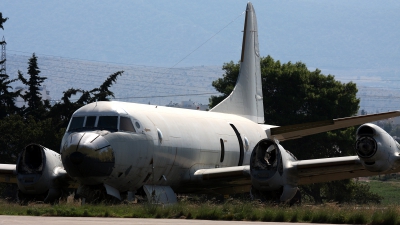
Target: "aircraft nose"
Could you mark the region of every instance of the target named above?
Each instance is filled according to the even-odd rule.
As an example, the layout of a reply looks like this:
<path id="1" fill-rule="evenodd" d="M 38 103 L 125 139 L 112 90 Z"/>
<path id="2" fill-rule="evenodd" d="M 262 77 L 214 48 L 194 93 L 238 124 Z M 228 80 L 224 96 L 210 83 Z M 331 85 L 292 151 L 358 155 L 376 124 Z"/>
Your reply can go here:
<path id="1" fill-rule="evenodd" d="M 70 160 L 74 165 L 78 165 L 81 164 L 84 159 L 84 154 L 83 154 L 80 152 L 73 152 L 70 156 Z"/>
<path id="2" fill-rule="evenodd" d="M 115 165 L 115 160 L 112 147 L 104 137 L 96 133 L 87 132 L 85 133 L 72 133 L 65 142 L 61 151 L 63 165 L 70 176 L 75 177 L 101 177 L 110 175 Z"/>

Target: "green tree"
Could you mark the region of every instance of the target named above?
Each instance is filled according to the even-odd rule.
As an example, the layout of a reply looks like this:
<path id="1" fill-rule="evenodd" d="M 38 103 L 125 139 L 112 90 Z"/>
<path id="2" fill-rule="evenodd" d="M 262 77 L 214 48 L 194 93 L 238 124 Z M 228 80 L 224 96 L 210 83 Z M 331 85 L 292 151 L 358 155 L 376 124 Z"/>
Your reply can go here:
<path id="1" fill-rule="evenodd" d="M 18 70 L 18 77 L 24 85 L 25 85 L 29 88 L 25 94 L 22 94 L 22 98 L 28 103 L 28 107 L 25 110 L 25 115 L 30 115 L 37 119 L 44 118 L 47 109 L 51 107 L 47 100 L 43 101 L 41 95 L 39 91 L 42 84 L 48 77 L 39 77 L 40 71 L 37 62 L 37 58 L 34 52 L 32 56 L 29 60 L 28 65 L 28 70 L 27 74 L 29 75 L 29 79 L 24 78 L 22 73 Z"/>
<path id="2" fill-rule="evenodd" d="M 23 117 L 19 115 L 10 115 L 0 121 L 0 145 L 2 146 L 2 150 L 0 151 L 1 157 L 1 163 L 10 163 L 15 164 L 19 153 L 25 148 L 25 146 L 31 143 L 38 143 L 49 148 L 54 150 L 58 150 L 60 146 L 60 141 L 62 137 L 63 133 L 59 131 L 56 131 L 52 124 L 52 119 L 50 118 L 45 119 L 41 120 L 37 120 L 31 116 Z"/>
<path id="3" fill-rule="evenodd" d="M 8 17 L 3 17 L 2 13 L 0 11 L 0 28 L 4 30 L 3 23 L 5 23 L 8 19 Z"/>
<path id="4" fill-rule="evenodd" d="M 122 75 L 124 71 L 119 71 L 113 74 L 112 74 L 97 88 L 93 88 L 92 90 L 88 91 L 80 89 L 71 88 L 63 92 L 63 96 L 60 102 L 56 104 L 50 109 L 49 116 L 52 120 L 53 125 L 58 131 L 63 133 L 68 124 L 69 120 L 74 112 L 81 107 L 92 102 L 99 101 L 109 101 L 109 98 L 114 97 L 114 93 L 109 89 L 116 81 L 118 76 Z M 71 101 L 71 97 L 80 94 L 79 99 L 75 101 Z M 61 142 L 61 139 L 58 141 Z"/>
<path id="5" fill-rule="evenodd" d="M 264 113 L 265 123 L 283 126 L 288 125 L 318 121 L 351 116 L 356 114 L 359 108 L 359 100 L 356 96 L 357 90 L 356 84 L 351 82 L 347 83 L 343 83 L 336 81 L 332 75 L 323 75 L 320 70 L 309 71 L 305 64 L 300 62 L 294 63 L 289 62 L 282 64 L 278 61 L 275 61 L 270 55 L 261 59 L 261 69 L 263 93 Z M 355 130 L 353 126 L 348 128 L 309 136 L 294 140 L 286 141 L 282 144 L 285 148 L 291 151 L 299 160 L 354 155 L 353 147 Z M 328 194 L 337 187 L 346 187 L 350 190 L 352 190 L 353 181 L 345 180 L 339 181 L 309 185 L 301 187 L 303 193 L 311 197 L 315 202 L 319 203 L 324 200 L 347 201 L 354 201 L 350 197 L 340 198 L 338 195 Z M 241 65 L 231 62 L 223 64 L 224 75 L 211 84 L 223 95 L 219 96 L 212 96 L 210 99 L 210 107 L 217 105 L 221 100 L 228 96 L 233 89 L 236 82 L 240 66 Z"/>
<path id="6" fill-rule="evenodd" d="M 212 82 L 212 86 L 219 92 L 223 94 L 219 96 L 212 96 L 211 95 L 209 107 L 211 108 L 215 106 L 229 95 L 233 90 L 235 86 L 236 82 L 239 72 L 240 66 L 232 61 L 228 62 L 230 63 L 224 63 L 223 67 L 221 68 L 226 72 L 223 76 L 223 78 L 219 78 L 216 80 Z"/>
<path id="7" fill-rule="evenodd" d="M 124 71 L 119 71 L 115 73 L 110 75 L 103 83 L 99 88 L 92 89 L 90 92 L 93 96 L 90 100 L 92 101 L 90 102 L 99 101 L 109 101 L 110 96 L 111 97 L 115 97 L 113 92 L 110 90 L 109 89 L 112 85 L 112 84 L 116 82 L 117 77 L 122 75 Z"/>
<path id="8" fill-rule="evenodd" d="M 0 119 L 1 119 L 10 114 L 12 114 L 19 110 L 18 109 L 15 105 L 14 99 L 19 95 L 19 91 L 15 92 L 9 90 L 13 88 L 10 85 L 11 83 L 16 81 L 18 79 L 9 80 L 9 76 L 7 75 L 5 70 L 2 67 L 0 70 Z M 7 21 L 8 18 L 3 18 L 1 11 L 0 13 L 0 28 L 4 30 L 3 23 Z M 0 66 L 4 64 L 6 59 L 0 61 Z M 5 44 L 5 41 L 0 41 L 0 45 L 1 45 Z"/>

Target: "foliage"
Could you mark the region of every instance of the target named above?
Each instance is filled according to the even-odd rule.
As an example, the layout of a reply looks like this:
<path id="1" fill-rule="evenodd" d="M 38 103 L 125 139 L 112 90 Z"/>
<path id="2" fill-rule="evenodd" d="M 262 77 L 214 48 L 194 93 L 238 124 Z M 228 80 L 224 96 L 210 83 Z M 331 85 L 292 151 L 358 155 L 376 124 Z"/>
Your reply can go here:
<path id="1" fill-rule="evenodd" d="M 6 17 L 3 18 L 3 16 L 1 12 L 0 13 L 0 28 L 4 30 L 3 23 L 4 23 L 9 19 Z"/>
<path id="2" fill-rule="evenodd" d="M 29 116 L 25 118 L 19 115 L 12 115 L 0 120 L 0 145 L 2 146 L 1 157 L 2 163 L 15 163 L 19 153 L 25 146 L 31 143 L 39 143 L 51 149 L 58 150 L 60 146 L 61 139 L 63 134 L 63 130 L 57 130 L 57 128 L 53 126 L 52 122 L 52 118 L 37 120 L 33 117 Z"/>
<path id="3" fill-rule="evenodd" d="M 369 177 L 370 180 L 387 181 L 398 182 L 400 181 L 400 174 L 396 173 L 392 173 L 394 174 L 385 174 L 373 176 Z"/>
<path id="4" fill-rule="evenodd" d="M 367 183 L 363 182 L 355 182 L 351 180 L 342 180 L 340 181 L 334 181 L 322 184 L 326 186 L 322 189 L 325 191 L 324 195 L 326 199 L 332 200 L 333 199 L 338 202 L 341 203 L 345 202 L 349 203 L 362 204 L 380 204 L 383 197 L 377 194 L 370 191 L 370 187 Z"/>
<path id="5" fill-rule="evenodd" d="M 8 90 L 13 88 L 9 85 L 12 83 L 16 81 L 16 79 L 10 80 L 9 81 L 9 76 L 4 72 L 6 72 L 2 67 L 0 70 L 0 119 L 1 119 L 10 114 L 12 114 L 18 111 L 18 109 L 15 105 L 14 100 L 19 94 L 19 92 L 12 92 Z M 1 11 L 0 13 L 0 28 L 4 30 L 3 23 L 7 21 L 8 18 L 3 18 Z M 5 59 L 0 61 L 0 65 L 4 64 L 6 60 Z M 0 41 L 0 45 L 4 44 L 6 42 L 4 41 Z"/>
<path id="6" fill-rule="evenodd" d="M 20 91 L 13 92 L 9 90 L 13 88 L 9 85 L 17 80 L 18 79 L 15 79 L 9 80 L 9 76 L 7 74 L 3 73 L 5 71 L 0 71 L 0 119 L 1 119 L 7 116 L 15 113 L 19 111 L 17 107 L 16 108 L 14 100 L 20 93 Z M 0 66 L 3 63 L 5 62 L 0 62 Z"/>
<path id="7" fill-rule="evenodd" d="M 37 119 L 42 119 L 45 115 L 47 110 L 50 106 L 48 100 L 42 101 L 41 95 L 39 91 L 41 87 L 43 82 L 48 78 L 44 77 L 39 76 L 40 71 L 37 62 L 37 58 L 34 52 L 32 56 L 29 60 L 28 65 L 28 70 L 27 74 L 29 75 L 29 79 L 24 78 L 23 74 L 18 70 L 18 78 L 22 83 L 28 87 L 28 89 L 25 94 L 21 94 L 21 97 L 28 103 L 28 107 L 24 111 L 24 115 L 32 116 Z"/>
<path id="8" fill-rule="evenodd" d="M 270 55 L 260 59 L 263 92 L 264 116 L 266 124 L 287 125 L 328 120 L 355 115 L 359 108 L 359 100 L 356 96 L 357 90 L 356 83 L 343 83 L 336 81 L 332 75 L 323 75 L 320 70 L 309 71 L 305 64 L 300 62 L 294 63 L 289 62 L 283 64 L 279 61 L 275 61 Z M 283 145 L 292 152 L 299 160 L 354 155 L 353 147 L 355 128 L 351 128 L 322 133 L 284 142 Z M 356 202 L 361 201 L 356 196 L 356 189 L 364 194 L 371 197 L 369 201 L 376 202 L 380 200 L 369 193 L 367 189 L 349 180 L 324 183 L 318 183 L 301 187 L 303 195 L 313 198 L 315 202 L 322 203 L 323 201 Z M 219 96 L 211 96 L 210 101 L 210 107 L 217 105 L 220 101 L 229 95 L 235 85 L 239 71 L 240 65 L 232 62 L 223 64 L 224 75 L 212 83 L 216 90 L 223 94 Z"/>
<path id="9" fill-rule="evenodd" d="M 25 146 L 31 143 L 38 143 L 48 148 L 58 151 L 60 147 L 61 140 L 72 113 L 82 106 L 91 102 L 98 101 L 107 101 L 115 95 L 109 89 L 116 81 L 118 76 L 122 75 L 123 70 L 110 75 L 100 86 L 89 91 L 71 88 L 65 91 L 61 102 L 60 102 L 51 107 L 48 101 L 42 101 L 41 95 L 39 91 L 46 77 L 41 77 L 36 55 L 33 54 L 28 63 L 28 72 L 29 78 L 25 78 L 22 73 L 18 70 L 18 76 L 22 83 L 28 86 L 27 92 L 21 95 L 28 104 L 28 106 L 24 107 L 20 110 L 14 106 L 14 101 L 15 97 L 20 94 L 19 91 L 13 92 L 7 92 L 9 88 L 9 84 L 15 80 L 9 81 L 7 75 L 0 75 L 0 107 L 1 111 L 0 120 L 0 143 L 3 149 L 0 153 L 2 157 L 2 163 L 10 163 L 15 164 L 19 153 Z M 77 94 L 81 94 L 80 98 L 76 101 L 71 101 L 70 98 Z"/>
<path id="10" fill-rule="evenodd" d="M 219 92 L 223 94 L 224 95 L 216 96 L 211 96 L 210 101 L 210 108 L 214 107 L 215 106 L 224 99 L 232 92 L 236 82 L 239 72 L 240 67 L 239 64 L 235 64 L 232 60 L 228 63 L 224 63 L 223 67 L 221 68 L 226 72 L 223 76 L 223 78 L 219 78 L 216 80 L 212 82 L 212 86 Z"/>
<path id="11" fill-rule="evenodd" d="M 81 107 L 92 102 L 99 101 L 108 101 L 110 97 L 114 97 L 113 92 L 109 89 L 116 81 L 118 76 L 122 75 L 124 71 L 119 71 L 113 74 L 112 74 L 101 84 L 99 88 L 94 88 L 90 91 L 86 91 L 81 89 L 77 89 L 71 88 L 63 92 L 63 97 L 61 98 L 61 102 L 55 104 L 50 110 L 49 115 L 53 120 L 53 124 L 61 129 L 67 127 L 69 120 L 74 112 Z M 71 102 L 70 98 L 76 95 L 81 94 L 80 98 L 76 102 Z"/>

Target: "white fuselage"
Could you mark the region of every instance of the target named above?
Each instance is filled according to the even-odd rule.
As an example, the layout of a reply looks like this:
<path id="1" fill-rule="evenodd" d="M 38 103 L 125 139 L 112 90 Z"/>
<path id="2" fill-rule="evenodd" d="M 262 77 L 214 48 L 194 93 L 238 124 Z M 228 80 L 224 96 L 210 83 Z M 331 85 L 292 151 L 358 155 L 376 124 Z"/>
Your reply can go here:
<path id="1" fill-rule="evenodd" d="M 96 184 L 105 183 L 121 191 L 134 191 L 146 184 L 172 186 L 179 186 L 180 182 L 191 180 L 195 171 L 199 169 L 237 166 L 249 164 L 251 152 L 258 141 L 268 137 L 261 126 L 243 117 L 229 114 L 148 105 L 118 102 L 99 102 L 86 105 L 75 112 L 73 117 L 104 116 L 118 116 L 119 125 L 117 131 L 103 132 L 95 127 L 87 130 L 83 129 L 78 133 L 94 133 L 99 134 L 106 139 L 111 147 L 114 155 L 115 163 L 110 175 L 93 177 L 92 176 L 76 177 L 82 184 Z M 121 131 L 120 117 L 129 117 L 135 128 L 134 132 Z M 68 132 L 68 128 L 63 140 L 61 155 L 64 147 L 71 134 L 75 136 L 76 132 Z M 234 132 L 236 127 L 238 135 Z"/>

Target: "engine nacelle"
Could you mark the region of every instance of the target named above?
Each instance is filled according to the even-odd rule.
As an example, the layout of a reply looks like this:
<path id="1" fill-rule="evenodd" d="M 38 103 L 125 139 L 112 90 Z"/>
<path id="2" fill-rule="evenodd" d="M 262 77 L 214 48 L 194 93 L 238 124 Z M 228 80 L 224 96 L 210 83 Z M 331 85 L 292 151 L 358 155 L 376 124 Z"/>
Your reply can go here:
<path id="1" fill-rule="evenodd" d="M 29 198 L 51 202 L 57 201 L 61 195 L 63 184 L 65 188 L 64 178 L 66 177 L 66 173 L 63 167 L 60 154 L 57 153 L 38 144 L 30 144 L 20 153 L 18 159 L 16 167 L 17 177 L 17 183 L 19 191 L 18 196 L 20 200 Z"/>
<path id="2" fill-rule="evenodd" d="M 356 134 L 357 139 L 355 144 L 355 148 L 356 152 L 360 159 L 363 165 L 367 170 L 375 172 L 384 172 L 391 169 L 396 167 L 399 159 L 400 146 L 398 142 L 393 139 L 388 133 L 378 126 L 374 124 L 368 123 L 360 126 L 357 131 Z"/>
<path id="3" fill-rule="evenodd" d="M 282 193 L 279 200 L 285 202 L 293 198 L 298 190 L 294 180 L 291 175 L 291 162 L 296 160 L 294 156 L 280 145 L 269 139 L 263 139 L 255 147 L 252 152 L 250 160 L 250 170 L 252 186 L 256 190 L 261 192 L 282 190 Z"/>

